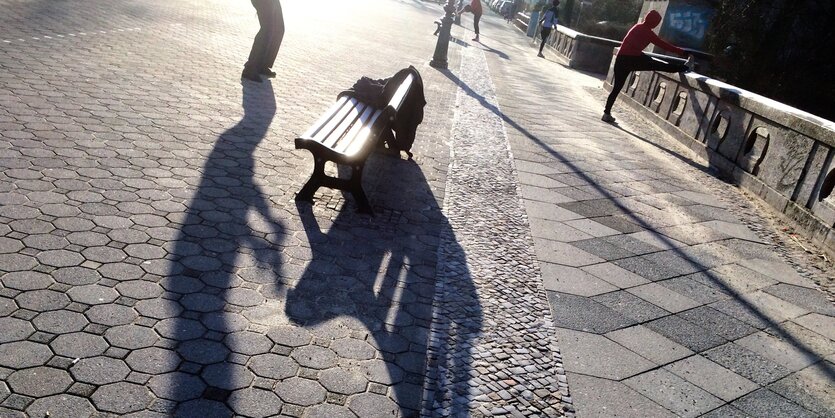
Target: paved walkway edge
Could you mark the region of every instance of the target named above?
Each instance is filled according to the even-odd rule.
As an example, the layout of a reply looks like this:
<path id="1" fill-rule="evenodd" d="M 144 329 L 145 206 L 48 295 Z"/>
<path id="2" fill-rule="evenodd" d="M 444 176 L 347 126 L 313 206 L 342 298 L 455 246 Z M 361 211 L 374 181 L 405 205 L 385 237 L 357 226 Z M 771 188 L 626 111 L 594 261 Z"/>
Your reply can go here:
<path id="1" fill-rule="evenodd" d="M 432 328 L 430 332 L 427 374 L 423 402 L 423 416 L 487 416 L 508 414 L 512 416 L 560 416 L 573 409 L 537 260 L 533 251 L 533 243 L 509 144 L 483 49 L 474 47 L 461 48 L 461 67 L 458 73 L 446 72 L 452 80 L 460 76 L 451 144 L 451 160 L 443 209 L 452 227 L 442 237 L 439 253 Z"/>

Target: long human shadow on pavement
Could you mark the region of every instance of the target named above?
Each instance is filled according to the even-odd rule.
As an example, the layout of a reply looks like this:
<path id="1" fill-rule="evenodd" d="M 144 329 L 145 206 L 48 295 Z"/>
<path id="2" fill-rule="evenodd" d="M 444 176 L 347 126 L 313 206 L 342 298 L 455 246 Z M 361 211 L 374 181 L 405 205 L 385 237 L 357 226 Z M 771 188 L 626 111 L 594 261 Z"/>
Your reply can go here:
<path id="1" fill-rule="evenodd" d="M 681 250 L 677 243 L 665 235 L 655 232 L 656 228 L 649 224 L 644 220 L 634 215 L 631 210 L 620 203 L 617 196 L 613 195 L 610 191 L 602 187 L 581 168 L 572 163 L 570 159 L 564 157 L 556 150 L 502 112 L 498 108 L 476 92 L 449 70 L 438 70 L 459 86 L 470 96 L 478 100 L 480 104 L 498 116 L 506 123 L 537 145 L 560 162 L 573 169 L 575 174 L 584 180 L 602 196 L 616 206 L 622 215 L 628 218 L 633 223 L 650 232 L 671 251 L 686 262 L 698 272 L 702 273 L 712 282 L 725 293 L 729 295 L 759 322 L 768 326 L 756 327 L 762 329 L 771 329 L 788 342 L 802 352 L 803 356 L 809 359 L 809 366 L 814 366 L 823 372 L 831 379 L 835 379 L 835 366 L 826 361 L 807 344 L 797 339 L 764 312 L 744 298 L 742 294 L 729 286 L 711 271 L 712 266 L 707 265 L 700 262 Z"/>
<path id="2" fill-rule="evenodd" d="M 234 311 L 263 302 L 263 296 L 249 288 L 240 287 L 245 283 L 253 287 L 259 284 L 276 283 L 275 273 L 280 267 L 280 250 L 274 247 L 283 241 L 285 229 L 281 221 L 273 216 L 267 194 L 256 184 L 254 151 L 265 138 L 276 111 L 276 102 L 271 82 L 259 83 L 243 82 L 243 118 L 218 137 L 203 167 L 195 195 L 188 203 L 185 215 L 170 253 L 174 256 L 164 287 L 178 300 L 169 300 L 162 308 L 168 318 L 156 327 L 157 331 L 177 344 L 176 351 L 184 361 L 177 373 L 171 374 L 162 389 L 152 386 L 166 398 L 178 402 L 177 414 L 192 416 L 217 416 L 228 413 L 223 404 L 231 391 L 249 385 L 245 366 L 231 363 L 228 358 L 233 349 L 247 349 L 237 333 L 246 329 L 247 320 Z M 252 274 L 241 275 L 241 267 L 251 267 Z M 200 376 L 207 383 L 207 388 L 199 381 Z"/>
<path id="3" fill-rule="evenodd" d="M 373 155 L 366 169 L 381 179 L 369 196 L 375 209 L 375 217 L 355 213 L 352 205 L 344 205 L 334 219 L 327 218 L 328 208 L 317 216 L 310 204 L 300 202 L 298 209 L 312 252 L 312 258 L 300 279 L 287 294 L 286 313 L 294 324 L 308 328 L 346 326 L 361 335 L 368 331 L 367 342 L 377 350 L 376 359 L 345 359 L 347 366 L 363 374 L 369 381 L 390 386 L 397 405 L 376 412 L 414 418 L 419 416 L 424 388 L 427 384 L 427 369 L 444 369 L 456 377 L 450 379 L 456 384 L 466 384 L 473 369 L 469 356 L 473 341 L 481 330 L 482 312 L 463 252 L 453 250 L 460 248 L 423 172 L 417 163 L 379 154 Z M 442 353 L 431 361 L 427 360 L 430 329 L 433 325 L 433 307 L 443 302 L 436 299 L 436 281 L 449 279 L 445 274 L 448 265 L 456 266 L 455 284 L 447 287 L 447 294 L 455 287 L 456 297 L 466 300 L 471 314 L 467 326 L 445 326 L 458 332 L 438 335 Z"/>

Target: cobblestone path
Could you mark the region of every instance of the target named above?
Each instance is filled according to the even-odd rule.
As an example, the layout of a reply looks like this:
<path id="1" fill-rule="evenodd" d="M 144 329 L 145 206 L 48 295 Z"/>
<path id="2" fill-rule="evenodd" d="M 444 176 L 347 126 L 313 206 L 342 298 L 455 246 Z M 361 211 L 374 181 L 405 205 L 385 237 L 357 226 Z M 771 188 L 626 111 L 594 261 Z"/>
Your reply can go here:
<path id="1" fill-rule="evenodd" d="M 433 330 L 430 336 L 429 365 L 431 411 L 437 416 L 489 416 L 510 414 L 514 416 L 557 416 L 561 414 L 560 385 L 564 386 L 564 374 L 556 347 L 555 335 L 534 253 L 526 215 L 521 203 L 516 173 L 501 118 L 495 113 L 497 100 L 483 50 L 479 48 L 463 48 L 460 70 L 444 72 L 459 85 L 451 145 L 453 152 L 446 191 L 445 211 L 451 227 L 441 241 Z"/>

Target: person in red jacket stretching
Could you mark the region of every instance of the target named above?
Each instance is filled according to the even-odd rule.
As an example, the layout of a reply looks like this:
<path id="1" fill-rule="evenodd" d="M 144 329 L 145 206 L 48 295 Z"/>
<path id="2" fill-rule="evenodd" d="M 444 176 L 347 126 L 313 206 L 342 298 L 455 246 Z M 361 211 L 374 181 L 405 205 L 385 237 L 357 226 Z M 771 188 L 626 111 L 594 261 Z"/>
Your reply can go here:
<path id="1" fill-rule="evenodd" d="M 623 40 L 615 61 L 613 89 L 607 99 L 602 120 L 612 124 L 616 119 L 609 113 L 619 93 L 623 87 L 630 73 L 636 71 L 690 72 L 693 67 L 693 55 L 689 56 L 685 64 L 673 63 L 663 61 L 644 54 L 643 50 L 651 43 L 663 49 L 683 56 L 686 52 L 682 49 L 665 41 L 656 35 L 652 29 L 658 26 L 662 19 L 661 15 L 656 10 L 651 10 L 645 17 L 643 22 L 635 25 L 631 28 Z"/>
<path id="2" fill-rule="evenodd" d="M 474 29 L 476 36 L 472 40 L 479 43 L 479 22 L 481 17 L 483 13 L 483 9 L 480 0 L 472 0 L 471 4 L 467 5 L 462 9 L 458 12 L 459 15 L 465 12 L 469 12 L 473 13 L 474 17 Z"/>

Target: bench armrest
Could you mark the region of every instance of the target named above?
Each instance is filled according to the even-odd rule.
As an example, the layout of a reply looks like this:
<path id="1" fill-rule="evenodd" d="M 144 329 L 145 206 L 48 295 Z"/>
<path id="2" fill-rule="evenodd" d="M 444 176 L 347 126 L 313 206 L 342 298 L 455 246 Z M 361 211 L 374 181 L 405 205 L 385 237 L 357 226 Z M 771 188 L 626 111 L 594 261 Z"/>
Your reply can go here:
<path id="1" fill-rule="evenodd" d="M 400 85 L 393 96 L 389 103 L 386 107 L 386 112 L 389 113 L 390 117 L 393 117 L 400 108 L 405 100 L 407 95 L 410 90 L 411 86 L 414 81 L 414 74 L 409 74 Z"/>

